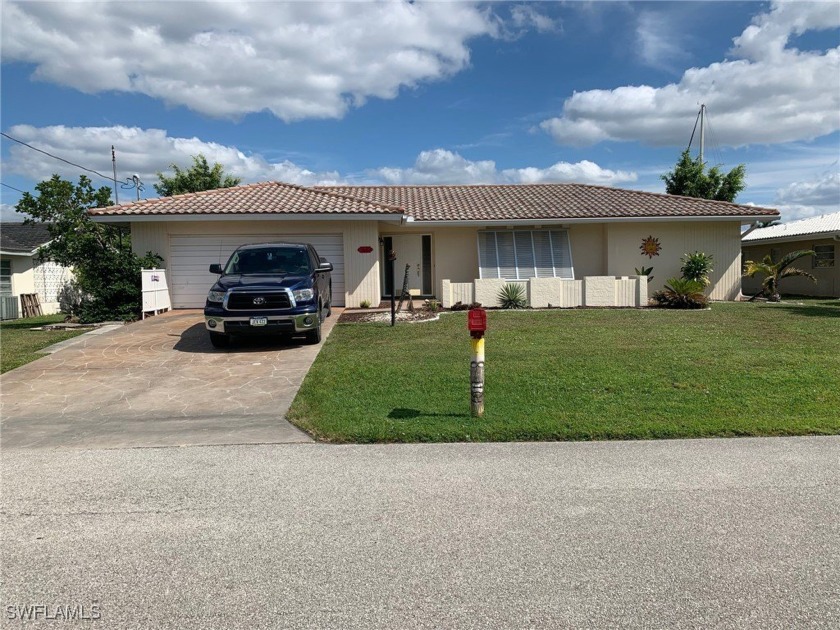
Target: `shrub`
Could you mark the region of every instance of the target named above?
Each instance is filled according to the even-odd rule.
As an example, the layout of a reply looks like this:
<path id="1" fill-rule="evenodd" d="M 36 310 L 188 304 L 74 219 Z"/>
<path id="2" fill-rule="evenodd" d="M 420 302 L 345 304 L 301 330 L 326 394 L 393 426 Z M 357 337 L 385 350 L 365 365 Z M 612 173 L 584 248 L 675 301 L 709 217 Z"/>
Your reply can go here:
<path id="1" fill-rule="evenodd" d="M 61 312 L 73 316 L 78 316 L 82 302 L 83 295 L 77 284 L 72 281 L 64 282 L 58 294 L 59 307 Z"/>
<path id="2" fill-rule="evenodd" d="M 429 299 L 425 300 L 423 308 L 429 312 L 436 313 L 441 310 L 442 307 L 440 301 L 434 298 Z"/>
<path id="3" fill-rule="evenodd" d="M 641 276 L 647 276 L 647 282 L 649 283 L 652 281 L 653 277 L 651 274 L 653 267 L 647 267 L 642 266 L 641 268 L 635 268 L 636 275 Z"/>
<path id="4" fill-rule="evenodd" d="M 367 309 L 371 307 L 371 302 L 368 300 L 362 300 L 360 303 L 360 308 L 365 309 Z"/>
<path id="5" fill-rule="evenodd" d="M 684 278 L 671 278 L 662 290 L 655 292 L 651 298 L 655 305 L 663 308 L 684 309 L 702 309 L 708 305 L 708 299 L 704 292 L 705 286 L 703 282 L 696 280 Z"/>
<path id="6" fill-rule="evenodd" d="M 521 309 L 527 307 L 526 294 L 525 289 L 523 285 L 514 283 L 507 283 L 500 290 L 497 297 L 502 309 Z"/>
<path id="7" fill-rule="evenodd" d="M 705 286 L 710 285 L 709 274 L 713 271 L 712 262 L 713 257 L 702 252 L 696 251 L 694 253 L 685 255 L 681 260 L 682 266 L 680 270 L 683 278 L 700 282 Z"/>

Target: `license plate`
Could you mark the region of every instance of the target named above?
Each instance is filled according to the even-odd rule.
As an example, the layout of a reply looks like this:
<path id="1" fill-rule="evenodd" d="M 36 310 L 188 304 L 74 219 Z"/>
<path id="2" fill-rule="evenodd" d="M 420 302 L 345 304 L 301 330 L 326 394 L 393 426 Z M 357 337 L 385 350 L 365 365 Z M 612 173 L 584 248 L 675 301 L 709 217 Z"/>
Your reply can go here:
<path id="1" fill-rule="evenodd" d="M 250 320 L 250 326 L 265 326 L 268 322 L 267 317 L 251 317 Z"/>

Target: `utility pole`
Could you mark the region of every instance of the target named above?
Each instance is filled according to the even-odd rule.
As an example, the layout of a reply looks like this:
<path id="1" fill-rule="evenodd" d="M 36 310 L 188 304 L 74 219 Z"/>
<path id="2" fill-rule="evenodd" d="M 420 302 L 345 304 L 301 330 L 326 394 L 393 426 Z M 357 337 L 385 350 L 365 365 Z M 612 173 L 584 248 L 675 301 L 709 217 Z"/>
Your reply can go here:
<path id="1" fill-rule="evenodd" d="M 116 173 L 116 167 L 115 148 L 113 144 L 111 148 L 112 154 L 112 163 L 113 171 L 114 189 L 115 205 L 119 205 L 117 180 Z"/>
<path id="2" fill-rule="evenodd" d="M 701 163 L 703 163 L 704 159 L 705 133 L 705 111 L 706 107 L 705 104 L 701 104 L 700 115 L 700 145 L 699 158 Z"/>

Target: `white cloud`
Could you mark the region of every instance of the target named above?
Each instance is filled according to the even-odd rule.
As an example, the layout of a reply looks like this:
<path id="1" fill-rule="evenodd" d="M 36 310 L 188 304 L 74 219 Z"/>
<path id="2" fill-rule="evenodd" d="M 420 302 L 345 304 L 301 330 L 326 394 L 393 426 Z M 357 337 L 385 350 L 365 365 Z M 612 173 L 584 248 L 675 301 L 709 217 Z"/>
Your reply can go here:
<path id="1" fill-rule="evenodd" d="M 528 29 L 532 28 L 541 33 L 554 33 L 562 31 L 562 25 L 561 21 L 539 12 L 531 5 L 516 5 L 511 8 L 511 21 L 514 26 L 521 29 Z"/>
<path id="2" fill-rule="evenodd" d="M 784 188 L 778 190 L 777 197 L 780 203 L 806 204 L 831 207 L 840 209 L 840 172 L 827 172 L 820 177 L 810 181 L 794 182 Z"/>
<path id="3" fill-rule="evenodd" d="M 29 216 L 25 214 L 17 212 L 13 204 L 0 203 L 0 221 L 7 222 L 14 222 L 19 223 L 24 221 Z"/>
<path id="4" fill-rule="evenodd" d="M 563 183 L 568 182 L 605 185 L 609 186 L 636 180 L 636 174 L 632 172 L 605 169 L 590 161 L 583 161 L 576 163 L 559 162 L 546 168 L 530 167 L 498 170 L 494 161 L 489 160 L 477 161 L 468 160 L 457 153 L 442 149 L 421 152 L 412 168 L 397 168 L 387 167 L 369 171 L 369 175 L 388 184 L 499 184 L 522 183 Z"/>
<path id="5" fill-rule="evenodd" d="M 146 196 L 156 196 L 153 188 L 158 171 L 168 172 L 170 164 L 176 164 L 183 168 L 192 166 L 192 156 L 202 153 L 210 164 L 217 162 L 223 165 L 226 173 L 239 177 L 245 182 L 275 180 L 304 185 L 333 184 L 342 182 L 337 172 L 314 172 L 290 161 L 270 162 L 260 155 L 247 155 L 235 147 L 193 138 L 170 137 L 165 130 L 118 126 L 110 127 L 69 127 L 61 126 L 35 127 L 27 125 L 16 125 L 8 130 L 9 135 L 43 150 L 111 177 L 112 171 L 110 147 L 116 146 L 118 171 L 117 178 L 122 181 L 133 173 L 138 173 L 146 188 Z M 83 171 L 20 145 L 12 144 L 4 169 L 40 182 L 55 173 L 75 181 Z M 97 186 L 109 184 L 105 181 L 85 172 Z"/>
<path id="6" fill-rule="evenodd" d="M 840 14 L 835 3 L 774 3 L 769 12 L 758 15 L 735 41 L 732 53 L 736 58 L 685 71 L 679 82 L 660 87 L 644 86 L 625 86 L 610 90 L 592 90 L 575 93 L 565 101 L 562 115 L 542 122 L 539 126 L 561 144 L 584 146 L 607 140 L 638 141 L 654 145 L 684 145 L 700 102 L 707 103 L 717 143 L 723 146 L 739 146 L 757 143 L 773 143 L 812 139 L 840 129 L 840 47 L 814 52 L 804 52 L 788 46 L 790 37 L 810 30 L 840 27 Z M 651 56 L 662 54 L 661 45 L 651 41 Z"/>
<path id="7" fill-rule="evenodd" d="M 688 57 L 679 41 L 685 37 L 668 18 L 666 14 L 650 11 L 644 11 L 638 17 L 636 31 L 638 50 L 639 55 L 643 62 L 652 67 L 670 71 L 674 71 L 675 62 Z"/>
<path id="8" fill-rule="evenodd" d="M 286 121 L 314 118 L 341 118 L 350 107 L 360 106 L 369 98 L 393 99 L 401 89 L 448 77 L 467 67 L 471 58 L 467 42 L 476 36 L 500 36 L 501 22 L 490 10 L 471 3 L 323 2 L 3 2 L 2 60 L 35 64 L 34 77 L 90 93 L 113 91 L 139 93 L 215 117 L 235 117 L 266 110 Z M 535 29 L 545 26 L 536 13 L 528 20 Z"/>
<path id="9" fill-rule="evenodd" d="M 243 183 L 272 180 L 308 186 L 348 183 L 348 178 L 335 171 L 313 171 L 288 160 L 273 162 L 258 154 L 247 155 L 235 147 L 193 138 L 171 137 L 165 130 L 130 127 L 75 127 L 53 126 L 39 128 L 27 125 L 17 125 L 8 130 L 9 135 L 50 153 L 110 176 L 112 172 L 110 146 L 116 146 L 119 181 L 136 172 L 145 184 L 145 197 L 157 196 L 153 188 L 158 171 L 168 171 L 172 162 L 182 167 L 192 166 L 192 155 L 203 154 L 211 164 L 217 162 L 223 165 L 225 172 L 242 179 Z M 634 172 L 605 169 L 590 161 L 573 163 L 559 162 L 546 168 L 530 167 L 498 170 L 493 160 L 471 161 L 452 151 L 437 149 L 421 152 L 411 168 L 385 167 L 366 171 L 366 184 L 456 184 L 570 182 L 613 185 L 637 180 Z M 82 172 L 78 169 L 20 145 L 11 145 L 4 169 L 39 182 L 55 173 L 74 182 Z M 96 186 L 109 185 L 109 181 L 86 174 L 92 178 Z M 133 193 L 120 190 L 120 194 L 126 202 Z"/>

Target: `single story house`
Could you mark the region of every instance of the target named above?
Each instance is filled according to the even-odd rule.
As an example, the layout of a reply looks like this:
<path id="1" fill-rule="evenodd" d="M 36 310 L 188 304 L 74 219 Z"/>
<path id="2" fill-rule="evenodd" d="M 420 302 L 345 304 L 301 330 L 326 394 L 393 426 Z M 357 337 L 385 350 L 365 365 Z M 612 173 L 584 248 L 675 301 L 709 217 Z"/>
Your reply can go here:
<path id="1" fill-rule="evenodd" d="M 276 182 L 267 182 L 141 201 L 89 211 L 95 221 L 130 223 L 134 251 L 152 251 L 164 257 L 173 308 L 200 308 L 215 277 L 207 271 L 210 263 L 223 262 L 240 244 L 277 240 L 309 242 L 333 265 L 333 303 L 357 308 L 364 300 L 376 305 L 396 287 L 400 292 L 407 267 L 409 288 L 413 295 L 438 297 L 446 307 L 457 301 L 495 305 L 498 288 L 507 281 L 524 283 L 531 306 L 645 305 L 648 291 L 660 288 L 668 278 L 679 275 L 681 256 L 699 249 L 715 257 L 710 289 L 712 299 L 731 300 L 739 297 L 741 286 L 741 226 L 779 218 L 775 209 L 613 188 L 575 184 L 304 187 Z M 396 252 L 395 278 L 385 277 L 387 251 Z M 637 279 L 636 268 L 653 267 L 653 282 Z"/>
<path id="2" fill-rule="evenodd" d="M 14 319 L 21 316 L 20 294 L 37 294 L 43 315 L 59 313 L 59 294 L 64 285 L 72 279 L 72 271 L 68 268 L 50 261 L 40 260 L 39 249 L 51 240 L 47 225 L 4 222 L 0 224 L 0 305 L 2 305 L 2 319 Z"/>
<path id="3" fill-rule="evenodd" d="M 840 248 L 840 212 L 836 212 L 756 229 L 745 234 L 742 239 L 743 260 L 762 261 L 768 254 L 775 263 L 787 253 L 799 250 L 811 250 L 815 252 L 814 256 L 800 259 L 793 264 L 813 275 L 817 280 L 816 284 L 806 278 L 800 277 L 791 277 L 784 280 L 781 286 L 785 293 L 792 294 L 815 296 L 840 297 L 840 265 L 837 261 Z M 744 279 L 744 292 L 753 294 L 760 291 L 763 275 Z"/>

